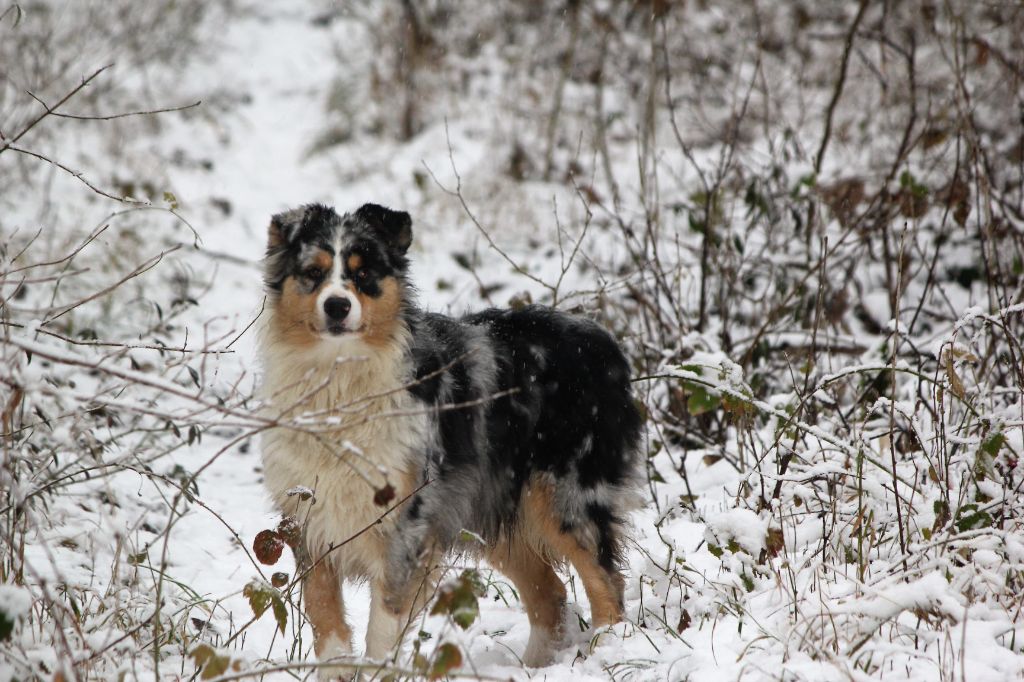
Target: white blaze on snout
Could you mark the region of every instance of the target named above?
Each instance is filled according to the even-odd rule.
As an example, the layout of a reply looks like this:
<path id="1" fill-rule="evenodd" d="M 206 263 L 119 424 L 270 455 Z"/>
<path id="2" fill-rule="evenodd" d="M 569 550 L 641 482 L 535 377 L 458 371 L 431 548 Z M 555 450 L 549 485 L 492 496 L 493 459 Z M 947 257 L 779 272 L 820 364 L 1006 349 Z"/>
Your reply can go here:
<path id="1" fill-rule="evenodd" d="M 358 299 L 350 289 L 352 283 L 344 277 L 343 239 L 340 234 L 334 241 L 334 255 L 331 272 L 327 275 L 325 283 L 317 298 L 317 308 L 321 329 L 325 329 L 334 324 L 334 320 L 330 319 L 325 312 L 324 304 L 328 299 L 336 297 L 349 300 L 351 308 L 342 323 L 344 330 L 351 332 L 357 331 L 361 325 L 361 305 Z"/>

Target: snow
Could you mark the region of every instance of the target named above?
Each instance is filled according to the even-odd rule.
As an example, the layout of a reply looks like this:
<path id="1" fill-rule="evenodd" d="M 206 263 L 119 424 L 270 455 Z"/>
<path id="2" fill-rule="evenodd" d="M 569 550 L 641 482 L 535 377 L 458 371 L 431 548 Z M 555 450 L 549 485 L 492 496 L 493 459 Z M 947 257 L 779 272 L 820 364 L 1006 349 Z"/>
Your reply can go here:
<path id="1" fill-rule="evenodd" d="M 52 468 L 29 469 L 31 451 L 3 450 L 2 501 L 45 522 L 24 527 L 25 586 L 0 584 L 0 611 L 18 618 L 17 638 L 0 658 L 0 682 L 102 651 L 84 676 L 152 679 L 151 619 L 160 608 L 164 630 L 180 638 L 162 645 L 159 676 L 191 677 L 190 648 L 204 641 L 248 667 L 311 659 L 311 634 L 292 607 L 284 637 L 269 614 L 230 640 L 253 616 L 243 586 L 297 569 L 288 553 L 271 568 L 251 557 L 252 538 L 279 523 L 263 487 L 258 445 L 256 337 L 262 298 L 259 264 L 270 214 L 317 200 L 348 210 L 370 200 L 413 213 L 412 279 L 426 308 L 454 313 L 524 295 L 550 301 L 554 281 L 564 305 L 595 309 L 655 276 L 626 260 L 623 232 L 640 230 L 655 192 L 664 208 L 665 253 L 681 254 L 682 265 L 665 288 L 693 313 L 700 292 L 699 237 L 686 222 L 700 178 L 719 163 L 718 130 L 734 113 L 729 94 L 706 84 L 717 69 L 739 84 L 759 74 L 789 94 L 765 103 L 766 115 L 792 127 L 801 145 L 814 145 L 832 82 L 831 62 L 811 56 L 801 68 L 826 74 L 815 92 L 789 90 L 786 60 L 770 56 L 757 66 L 730 47 L 728 6 L 693 9 L 684 35 L 707 58 L 691 74 L 701 97 L 679 96 L 695 165 L 675 146 L 665 125 L 650 159 L 634 138 L 644 96 L 618 87 L 603 92 L 618 202 L 599 161 L 569 150 L 589 144 L 589 127 L 555 153 L 580 164 L 574 183 L 604 197 L 584 207 L 567 181 L 511 180 L 505 170 L 511 142 L 542 139 L 549 88 L 543 76 L 508 75 L 519 52 L 483 41 L 481 56 L 466 63 L 466 87 L 444 83 L 411 140 L 375 132 L 372 117 L 400 105 L 368 91 L 383 6 L 341 7 L 318 1 L 269 4 L 244 0 L 211 9 L 188 67 L 164 76 L 158 68 L 123 86 L 151 103 L 205 102 L 109 139 L 95 121 L 51 138 L 27 136 L 103 186 L 130 179 L 155 177 L 151 211 L 122 215 L 66 175 L 49 168 L 40 205 L 4 194 L 3 236 L 34 233 L 37 223 L 70 226 L 41 236 L 38 254 L 64 254 L 96 225 L 112 225 L 80 254 L 89 271 L 68 276 L 51 301 L 33 287 L 26 302 L 3 298 L 21 328 L 4 328 L 1 375 L 24 389 L 26 402 L 47 407 L 32 440 Z M 716 414 L 722 437 L 712 442 L 651 427 L 648 503 L 634 513 L 627 561 L 626 622 L 595 632 L 579 579 L 566 572 L 571 602 L 565 637 L 550 667 L 527 670 L 520 661 L 529 640 L 528 618 L 499 575 L 470 557 L 455 563 L 480 568 L 489 582 L 480 617 L 465 633 L 438 615 L 416 623 L 424 656 L 449 640 L 465 653 L 461 674 L 504 679 L 595 680 L 846 679 L 1017 679 L 1024 671 L 1019 598 L 1024 552 L 1020 523 L 1010 463 L 1024 448 L 1020 397 L 999 402 L 1007 387 L 975 381 L 986 339 L 1024 304 L 990 302 L 976 285 L 944 288 L 924 309 L 941 323 L 912 339 L 919 354 L 941 361 L 918 378 L 918 358 L 902 347 L 894 368 L 890 336 L 866 332 L 850 316 L 817 336 L 801 325 L 745 328 L 733 350 L 755 337 L 787 348 L 783 368 L 746 363 L 724 347 L 715 306 L 703 333 L 689 325 L 669 339 L 650 338 L 627 314 L 603 311 L 630 348 L 647 348 L 664 383 L 637 385 L 647 405 L 662 406 L 690 383 L 750 407 L 749 414 Z M 178 244 L 157 268 L 130 281 L 118 296 L 91 301 L 69 316 L 68 335 L 96 326 L 100 337 L 144 347 L 158 337 L 177 349 L 218 348 L 217 354 L 72 346 L 45 334 L 47 316 Z M 908 334 L 913 307 L 903 300 L 896 320 L 877 256 L 866 248 L 856 272 L 825 273 L 878 326 Z M 742 242 L 743 251 L 720 254 L 730 268 L 800 274 L 804 256 L 771 231 L 754 231 L 738 207 L 720 226 Z M 853 142 L 858 122 L 853 116 L 839 130 L 821 174 L 822 184 L 889 158 Z M 43 595 L 85 612 L 66 652 L 39 603 Z M 806 153 L 777 167 L 783 193 L 816 197 L 822 188 L 801 183 L 814 169 Z M 752 178 L 788 144 L 778 130 L 750 141 L 743 171 Z M 930 258 L 933 214 L 902 229 L 915 268 Z M 739 314 L 754 318 L 779 291 L 773 279 L 753 277 Z M 365 585 L 346 591 L 346 607 L 360 651 L 370 602 Z M 833 259 L 863 247 L 860 237 L 826 217 Z M 812 366 L 799 349 L 815 340 L 852 349 Z M 566 93 L 567 112 L 586 111 L 593 90 L 575 79 Z M 529 278 L 497 252 L 449 192 L 459 184 L 476 220 Z M 603 64 L 610 74 L 637 72 L 623 46 L 613 46 Z M 953 397 L 942 360 L 949 353 L 968 388 L 966 402 Z M 998 430 L 1007 441 L 979 479 L 982 443 Z M 938 268 L 975 265 L 975 251 L 958 241 Z M 636 167 L 647 164 L 665 172 L 656 191 L 636 183 Z M 158 207 L 169 190 L 200 237 Z M 873 380 L 900 369 L 900 390 L 869 395 Z M 996 517 L 990 525 L 958 531 L 956 522 L 979 510 Z M 763 31 L 785 35 L 792 17 L 781 11 Z M 321 143 L 331 125 L 350 134 L 335 146 Z M 565 265 L 578 239 L 587 264 Z M 921 449 L 895 450 L 910 431 Z M 901 295 L 910 300 L 924 285 L 918 276 Z M 64 418 L 86 404 L 94 420 Z M 542 34 L 531 49 L 541 52 L 556 41 Z M 175 297 L 196 298 L 198 306 L 174 307 Z M 862 393 L 867 403 L 838 411 Z M 327 110 L 336 89 L 344 105 Z"/>
<path id="2" fill-rule="evenodd" d="M 11 584 L 0 584 L 0 611 L 9 621 L 20 620 L 27 615 L 32 604 L 32 595 L 27 589 Z"/>
<path id="3" fill-rule="evenodd" d="M 726 546 L 730 541 L 734 541 L 751 556 L 757 556 L 765 547 L 768 529 L 768 520 L 759 518 L 753 511 L 741 508 L 736 508 L 710 515 L 706 518 L 708 539 L 721 547 Z"/>

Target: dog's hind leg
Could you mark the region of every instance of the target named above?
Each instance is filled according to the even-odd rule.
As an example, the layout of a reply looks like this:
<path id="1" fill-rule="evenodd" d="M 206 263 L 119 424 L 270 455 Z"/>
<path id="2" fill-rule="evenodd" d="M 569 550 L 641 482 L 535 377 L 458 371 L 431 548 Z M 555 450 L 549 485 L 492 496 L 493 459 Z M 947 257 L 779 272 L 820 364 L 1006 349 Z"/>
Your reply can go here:
<path id="1" fill-rule="evenodd" d="M 614 563 L 618 553 L 616 528 L 599 509 L 592 510 L 586 522 L 593 528 L 586 529 L 581 525 L 567 525 L 556 509 L 551 486 L 534 482 L 526 491 L 523 502 L 523 522 L 532 536 L 537 538 L 552 556 L 565 558 L 574 566 L 580 577 L 591 605 L 592 619 L 595 628 L 624 620 L 624 595 L 625 579 Z"/>
<path id="2" fill-rule="evenodd" d="M 594 554 L 580 548 L 576 553 L 567 555 L 580 576 L 591 605 L 592 624 L 596 627 L 614 624 L 624 620 L 624 594 L 625 580 L 622 574 L 615 569 L 603 566 Z"/>
<path id="3" fill-rule="evenodd" d="M 550 663 L 554 649 L 562 638 L 562 619 L 566 596 L 565 587 L 550 565 L 520 538 L 513 538 L 501 542 L 488 552 L 487 560 L 512 581 L 519 593 L 530 622 L 530 636 L 522 661 L 527 667 L 539 667 Z"/>

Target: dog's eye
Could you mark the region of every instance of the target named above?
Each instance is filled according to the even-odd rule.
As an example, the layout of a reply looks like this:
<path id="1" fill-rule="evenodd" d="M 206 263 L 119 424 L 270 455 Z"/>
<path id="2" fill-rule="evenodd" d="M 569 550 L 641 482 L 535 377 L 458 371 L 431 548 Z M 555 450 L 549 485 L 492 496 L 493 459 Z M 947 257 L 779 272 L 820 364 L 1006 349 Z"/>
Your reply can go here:
<path id="1" fill-rule="evenodd" d="M 305 277 L 312 280 L 318 280 L 322 278 L 324 272 L 321 268 L 313 266 L 315 267 L 310 267 L 304 270 L 302 274 Z"/>
<path id="2" fill-rule="evenodd" d="M 356 279 L 361 282 L 365 282 L 369 278 L 370 274 L 369 270 L 365 268 L 360 268 L 356 273 Z"/>

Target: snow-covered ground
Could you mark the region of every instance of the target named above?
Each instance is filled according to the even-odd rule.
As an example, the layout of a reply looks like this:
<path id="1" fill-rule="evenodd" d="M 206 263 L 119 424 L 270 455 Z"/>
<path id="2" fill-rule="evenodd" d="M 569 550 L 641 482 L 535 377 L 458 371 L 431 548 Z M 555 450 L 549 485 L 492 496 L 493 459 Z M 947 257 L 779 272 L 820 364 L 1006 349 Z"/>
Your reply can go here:
<path id="1" fill-rule="evenodd" d="M 65 677 L 191 677 L 196 666 L 186 654 L 205 642 L 245 670 L 311 660 L 312 639 L 293 603 L 283 632 L 269 611 L 256 621 L 243 587 L 276 571 L 295 573 L 289 555 L 271 569 L 254 562 L 249 549 L 257 532 L 278 524 L 262 486 L 258 442 L 244 417 L 258 374 L 255 343 L 263 297 L 259 264 L 270 214 L 313 200 L 348 210 L 372 200 L 413 214 L 412 275 L 424 307 L 455 313 L 525 295 L 547 301 L 556 280 L 563 308 L 624 294 L 627 279 L 655 265 L 630 263 L 608 210 L 590 226 L 581 196 L 601 192 L 598 159 L 583 159 L 594 185 L 582 190 L 562 181 L 509 180 L 507 152 L 516 138 L 544 137 L 544 123 L 522 131 L 499 107 L 518 107 L 553 84 L 501 80 L 501 60 L 473 83 L 504 82 L 485 96 L 446 94 L 430 105 L 443 111 L 406 142 L 389 141 L 359 129 L 336 145 L 321 141 L 337 113 L 327 105 L 339 82 L 365 82 L 376 47 L 364 17 L 320 2 L 259 3 L 237 0 L 207 14 L 195 54 L 169 87 L 148 91 L 150 105 L 171 106 L 203 99 L 201 107 L 161 115 L 159 128 L 128 128 L 119 154 L 130 159 L 129 171 L 161 182 L 149 196 L 157 207 L 172 208 L 199 233 L 198 249 L 186 224 L 163 212 L 107 217 L 119 207 L 97 197 L 66 172 L 45 176 L 58 206 L 20 205 L 5 188 L 0 228 L 11 244 L 38 225 L 73 225 L 67 236 L 45 233 L 37 245 L 59 253 L 104 222 L 112 225 L 81 253 L 94 267 L 81 282 L 111 282 L 154 254 L 181 245 L 155 268 L 130 282 L 136 294 L 113 309 L 92 301 L 71 315 L 79 326 L 107 320 L 125 342 L 148 343 L 143 331 L 173 309 L 173 342 L 229 352 L 191 355 L 132 349 L 130 368 L 174 382 L 178 392 L 160 392 L 161 409 L 181 415 L 194 408 L 184 389 L 228 406 L 203 412 L 203 430 L 179 436 L 134 433 L 118 440 L 116 420 L 96 428 L 96 466 L 116 460 L 121 472 L 89 481 L 85 471 L 47 505 L 24 538 L 24 580 L 37 596 L 76 605 L 64 611 L 26 603 L 28 589 L 0 585 L 0 611 L 16 622 L 9 660 L 0 659 L 0 680 L 63 670 Z M 424 619 L 418 639 L 424 656 L 449 641 L 463 652 L 462 676 L 495 679 L 597 680 L 846 679 L 1017 679 L 1024 674 L 1024 628 L 1020 623 L 1024 538 L 1017 518 L 971 522 L 1008 495 L 989 475 L 973 508 L 953 515 L 960 534 L 938 535 L 952 512 L 928 482 L 941 478 L 950 490 L 982 460 L 955 461 L 945 473 L 894 455 L 867 415 L 841 436 L 838 418 L 789 422 L 799 400 L 791 393 L 760 399 L 729 354 L 707 346 L 710 333 L 665 341 L 664 357 L 691 404 L 696 396 L 739 420 L 751 417 L 725 398 L 746 401 L 766 419 L 727 447 L 684 447 L 651 426 L 649 503 L 634 514 L 626 593 L 628 621 L 602 633 L 589 628 L 585 593 L 568 574 L 573 615 L 553 666 L 526 670 L 519 661 L 530 631 L 523 609 L 499 576 L 479 566 L 490 582 L 477 619 L 465 632 L 441 615 Z M 111 411 L 153 393 L 112 390 L 126 376 L 84 371 L 57 341 L 34 333 L 43 320 L 15 320 L 3 358 L 29 397 L 68 401 L 103 387 Z M 970 303 L 994 311 L 967 287 L 944 297 L 954 313 L 948 326 L 929 332 L 938 359 L 943 342 L 955 337 L 963 349 L 935 374 L 953 394 L 975 342 Z M 621 118 L 609 159 L 619 180 L 635 176 L 637 164 L 661 164 L 680 186 L 699 190 L 698 173 L 674 144 L 645 159 Z M 121 170 L 104 166 L 105 136 L 94 124 L 38 143 L 103 186 Z M 837 328 L 829 342 L 873 347 L 813 376 L 820 400 L 840 369 L 853 375 L 887 364 L 880 333 Z M 673 286 L 694 308 L 699 291 L 697 233 L 666 208 L 667 237 L 685 264 Z M 891 402 L 882 394 L 871 410 L 901 410 L 922 441 L 944 434 L 945 423 L 903 395 Z M 1023 452 L 1019 394 L 984 433 L 1004 435 L 991 455 Z M 895 546 L 891 487 L 898 478 L 912 532 L 901 560 L 873 545 Z M 45 479 L 11 467 L 9 505 L 37 498 Z M 621 213 L 639 218 L 656 190 L 623 180 Z M 345 603 L 360 643 L 369 604 L 365 586 L 348 586 Z M 810 101 L 775 103 L 798 133 L 810 126 L 796 109 L 821 111 L 830 92 Z M 784 268 L 785 256 L 769 235 L 751 236 L 745 248 Z M 798 452 L 789 471 L 762 476 L 756 459 Z M 888 299 L 884 288 L 861 296 L 870 317 L 889 320 Z M 57 426 L 38 439 L 89 446 L 81 431 Z M 643 110 L 622 92 L 608 92 L 606 106 L 620 116 Z M 787 484 L 762 510 L 753 501 L 765 481 Z M 694 164 L 711 173 L 718 151 L 704 147 L 692 151 Z M 4 571 L 15 565 L 16 530 L 13 521 L 4 542 Z M 807 154 L 780 172 L 796 182 L 811 166 Z M 723 18 L 711 10 L 698 16 L 693 30 L 712 30 Z M 669 389 L 637 388 L 651 404 L 668 402 Z M 992 445 L 988 435 L 958 442 L 973 453 Z M 665 185 L 660 201 L 699 201 Z M 736 108 L 736 102 L 720 102 L 707 128 Z M 843 163 L 862 156 L 853 144 L 840 139 Z M 365 92 L 349 85 L 347 107 L 359 109 Z M 626 321 L 630 344 L 655 343 Z M 586 262 L 564 267 L 579 238 Z M 772 155 L 769 140 L 751 142 L 754 157 Z M 198 303 L 177 308 L 167 302 L 184 291 Z M 272 680 L 309 674 L 299 668 L 268 673 Z M 452 191 L 459 185 L 478 227 Z M 811 447 L 796 448 L 797 433 L 810 434 Z M 192 488 L 178 500 L 179 489 L 198 471 Z M 567 89 L 568 110 L 584 97 Z M 108 366 L 130 366 L 112 351 Z M 886 523 L 886 538 L 864 529 Z M 64 289 L 49 308 L 75 297 Z M 843 477 L 866 470 L 856 485 Z M 828 484 L 840 492 L 821 502 Z M 5 444 L 5 463 L 18 455 Z"/>

